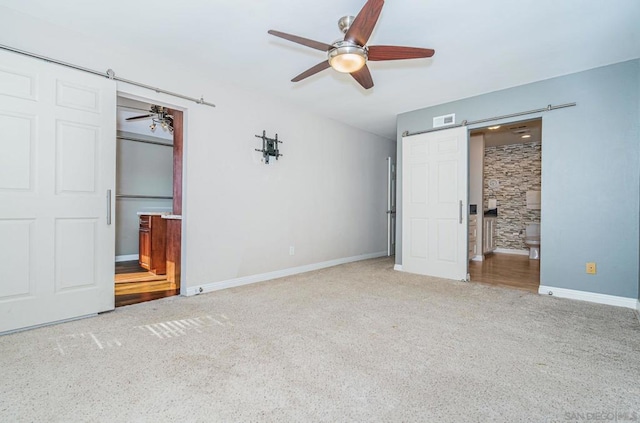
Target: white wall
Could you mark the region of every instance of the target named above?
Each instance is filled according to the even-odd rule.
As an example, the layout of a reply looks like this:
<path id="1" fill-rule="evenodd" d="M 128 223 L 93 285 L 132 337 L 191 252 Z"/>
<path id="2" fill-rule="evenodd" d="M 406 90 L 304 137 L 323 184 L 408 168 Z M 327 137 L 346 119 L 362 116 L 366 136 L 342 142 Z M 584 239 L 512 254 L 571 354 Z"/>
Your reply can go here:
<path id="1" fill-rule="evenodd" d="M 114 47 L 25 16 L 0 7 L 0 36 L 4 44 L 96 69 L 113 68 L 118 76 L 194 96 L 201 96 L 217 104 L 216 109 L 119 83 L 119 89 L 131 95 L 185 110 L 186 125 L 184 182 L 183 285 L 192 286 L 331 260 L 386 251 L 386 157 L 396 155 L 394 142 L 312 114 L 273 98 L 267 98 L 225 85 L 212 74 L 186 68 L 155 51 L 151 54 Z M 254 149 L 261 145 L 256 137 L 264 128 L 270 136 L 277 132 L 283 141 L 281 159 L 269 165 L 263 165 Z M 295 245 L 295 256 L 289 256 L 289 248 Z"/>

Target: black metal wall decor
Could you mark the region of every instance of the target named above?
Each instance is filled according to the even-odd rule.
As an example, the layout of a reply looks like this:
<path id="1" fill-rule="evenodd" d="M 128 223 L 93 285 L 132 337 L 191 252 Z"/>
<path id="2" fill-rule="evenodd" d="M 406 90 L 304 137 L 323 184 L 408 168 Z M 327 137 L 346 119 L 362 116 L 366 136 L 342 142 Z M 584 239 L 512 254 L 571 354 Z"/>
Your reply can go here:
<path id="1" fill-rule="evenodd" d="M 278 157 L 283 156 L 279 152 L 278 144 L 283 142 L 278 139 L 278 134 L 275 135 L 275 138 L 268 138 L 264 130 L 262 136 L 258 135 L 254 137 L 261 138 L 263 142 L 262 149 L 254 149 L 257 151 L 263 153 L 263 157 L 265 164 L 269 164 L 269 157 L 272 156 L 278 160 Z"/>

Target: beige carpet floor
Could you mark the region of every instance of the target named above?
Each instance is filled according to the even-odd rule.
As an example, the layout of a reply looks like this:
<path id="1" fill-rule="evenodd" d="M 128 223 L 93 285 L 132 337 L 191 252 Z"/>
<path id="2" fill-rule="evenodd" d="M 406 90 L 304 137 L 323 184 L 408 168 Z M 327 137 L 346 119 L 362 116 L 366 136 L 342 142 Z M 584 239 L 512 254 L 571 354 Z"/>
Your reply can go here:
<path id="1" fill-rule="evenodd" d="M 384 258 L 349 264 L 267 282 L 188 298 L 176 297 L 126 307 L 92 318 L 0 337 L 0 422 L 497 422 L 629 421 L 640 416 L 640 324 L 633 310 L 547 297 L 515 290 L 429 278 L 394 271 L 392 260 Z"/>

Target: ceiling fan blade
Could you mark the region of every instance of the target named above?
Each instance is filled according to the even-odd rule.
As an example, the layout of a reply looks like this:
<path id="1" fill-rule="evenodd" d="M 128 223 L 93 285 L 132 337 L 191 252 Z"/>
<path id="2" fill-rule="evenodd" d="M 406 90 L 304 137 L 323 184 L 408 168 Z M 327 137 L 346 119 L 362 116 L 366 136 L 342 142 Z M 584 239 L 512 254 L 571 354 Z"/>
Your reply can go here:
<path id="1" fill-rule="evenodd" d="M 373 80 L 367 65 L 366 65 L 358 71 L 351 73 L 351 75 L 363 88 L 368 89 L 372 88 L 374 85 Z"/>
<path id="2" fill-rule="evenodd" d="M 300 44 L 322 51 L 326 52 L 333 48 L 331 45 L 324 43 L 316 41 L 293 35 L 273 30 L 269 30 L 268 33 L 275 36 L 294 42 Z"/>
<path id="3" fill-rule="evenodd" d="M 352 42 L 362 46 L 366 44 L 376 24 L 383 6 L 384 4 L 384 0 L 368 0 L 359 13 L 345 35 L 344 40 Z"/>
<path id="4" fill-rule="evenodd" d="M 298 82 L 304 79 L 324 70 L 330 67 L 328 61 L 323 61 L 317 65 L 305 71 L 291 80 L 293 82 Z"/>
<path id="5" fill-rule="evenodd" d="M 368 60 L 375 61 L 398 60 L 408 59 L 425 58 L 433 56 L 436 52 L 432 49 L 396 46 L 370 46 L 368 49 Z"/>
<path id="6" fill-rule="evenodd" d="M 155 114 L 150 114 L 146 115 L 143 115 L 139 116 L 131 117 L 124 119 L 127 121 L 131 121 L 138 120 L 147 119 L 151 117 L 155 116 Z"/>

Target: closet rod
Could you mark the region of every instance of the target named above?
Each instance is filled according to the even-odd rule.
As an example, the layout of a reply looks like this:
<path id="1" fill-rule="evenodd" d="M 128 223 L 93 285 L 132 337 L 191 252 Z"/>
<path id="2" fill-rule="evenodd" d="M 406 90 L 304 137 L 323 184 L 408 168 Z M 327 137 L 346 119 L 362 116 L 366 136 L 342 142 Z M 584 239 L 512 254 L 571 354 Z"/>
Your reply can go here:
<path id="1" fill-rule="evenodd" d="M 140 139 L 129 137 L 117 136 L 116 139 L 120 140 L 124 140 L 143 143 L 164 146 L 173 148 L 174 146 L 171 144 L 156 141 Z"/>
<path id="2" fill-rule="evenodd" d="M 174 198 L 171 196 L 158 196 L 138 195 L 129 195 L 120 194 L 116 195 L 116 198 L 137 199 L 164 199 L 169 200 Z"/>
<path id="3" fill-rule="evenodd" d="M 108 78 L 117 81 L 122 82 L 169 95 L 212 107 L 217 107 L 212 103 L 206 102 L 202 96 L 200 99 L 165 90 L 122 78 L 116 76 L 113 70 L 109 69 L 105 72 L 100 72 L 95 70 L 72 64 L 37 54 L 18 49 L 8 46 L 0 44 L 0 49 L 9 51 L 34 58 L 48 62 L 60 65 L 88 73 Z"/>
<path id="4" fill-rule="evenodd" d="M 463 120 L 460 124 L 450 125 L 443 127 L 435 128 L 427 130 L 415 132 L 404 131 L 402 135 L 403 137 L 416 135 L 454 128 L 471 125 L 488 122 L 505 119 L 521 116 L 538 113 L 546 112 L 554 110 L 576 106 L 578 104 L 574 102 L 554 106 L 550 105 L 544 108 L 532 110 L 505 115 L 472 121 Z"/>

